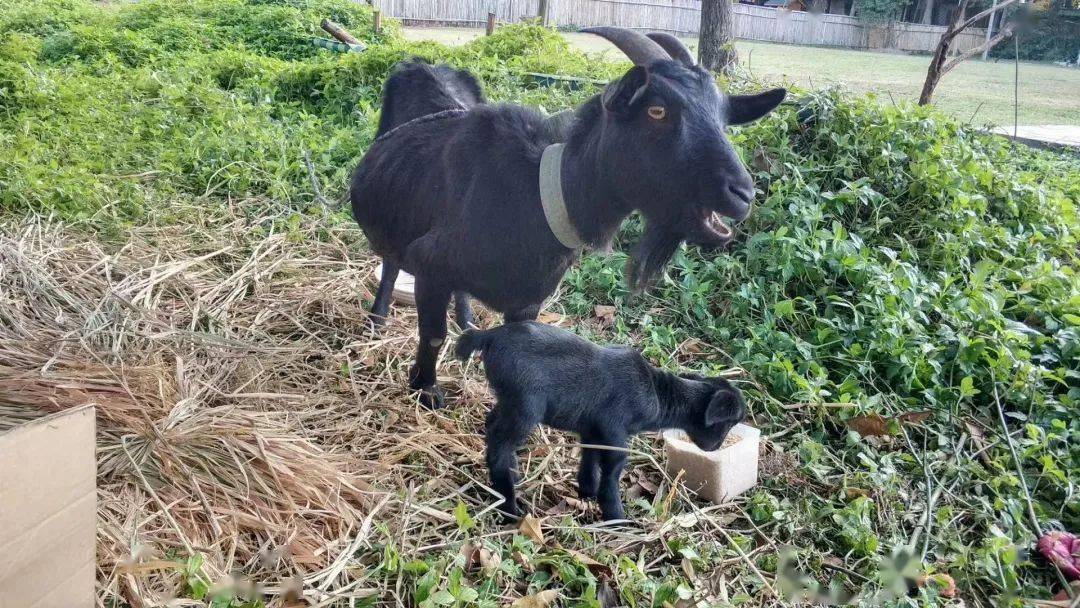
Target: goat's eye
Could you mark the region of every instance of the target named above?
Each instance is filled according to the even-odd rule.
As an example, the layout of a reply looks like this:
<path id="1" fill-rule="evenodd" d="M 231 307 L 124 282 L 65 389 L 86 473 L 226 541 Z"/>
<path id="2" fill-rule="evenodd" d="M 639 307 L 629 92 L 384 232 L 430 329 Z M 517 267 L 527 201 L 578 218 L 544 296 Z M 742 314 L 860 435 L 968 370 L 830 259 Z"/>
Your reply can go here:
<path id="1" fill-rule="evenodd" d="M 666 114 L 666 108 L 662 106 L 650 106 L 647 111 L 649 116 L 653 119 L 657 120 L 661 120 L 665 118 Z"/>

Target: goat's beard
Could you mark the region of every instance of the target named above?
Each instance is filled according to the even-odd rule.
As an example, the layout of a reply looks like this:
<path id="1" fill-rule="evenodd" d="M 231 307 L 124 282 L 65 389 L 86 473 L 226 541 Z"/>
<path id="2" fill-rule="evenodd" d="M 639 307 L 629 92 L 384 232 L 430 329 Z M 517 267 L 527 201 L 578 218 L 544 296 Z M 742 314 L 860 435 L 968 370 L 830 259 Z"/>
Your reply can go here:
<path id="1" fill-rule="evenodd" d="M 627 263 L 625 271 L 626 279 L 631 293 L 637 294 L 644 291 L 673 256 L 681 243 L 686 237 L 686 230 L 677 223 L 673 224 L 647 220 L 644 231 Z"/>

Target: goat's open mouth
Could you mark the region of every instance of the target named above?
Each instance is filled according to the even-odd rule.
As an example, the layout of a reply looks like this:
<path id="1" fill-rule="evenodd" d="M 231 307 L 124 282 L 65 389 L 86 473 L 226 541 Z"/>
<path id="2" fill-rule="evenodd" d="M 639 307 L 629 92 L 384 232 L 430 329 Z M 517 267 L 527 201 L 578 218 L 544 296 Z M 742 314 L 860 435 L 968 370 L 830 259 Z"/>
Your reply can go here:
<path id="1" fill-rule="evenodd" d="M 699 210 L 702 226 L 709 235 L 719 240 L 730 240 L 733 236 L 733 231 L 729 225 L 725 222 L 722 215 L 718 212 L 703 206 Z"/>

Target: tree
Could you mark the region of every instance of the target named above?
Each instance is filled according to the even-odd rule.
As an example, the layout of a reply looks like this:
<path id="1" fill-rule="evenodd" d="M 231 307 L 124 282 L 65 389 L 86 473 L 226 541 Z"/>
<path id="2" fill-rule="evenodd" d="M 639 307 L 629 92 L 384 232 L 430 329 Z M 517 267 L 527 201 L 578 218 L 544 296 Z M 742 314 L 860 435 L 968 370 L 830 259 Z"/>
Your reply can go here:
<path id="1" fill-rule="evenodd" d="M 919 106 L 930 103 L 934 92 L 941 78 L 949 71 L 964 60 L 982 53 L 984 49 L 990 49 L 1013 34 L 1015 24 L 1010 22 L 1002 25 L 998 34 L 991 37 L 982 45 L 965 51 L 950 59 L 948 57 L 952 43 L 959 34 L 975 23 L 989 15 L 993 17 L 995 13 L 1015 3 L 1018 0 L 1004 0 L 964 21 L 964 16 L 970 0 L 961 0 L 960 6 L 952 18 L 945 33 L 941 37 L 931 61 L 919 100 Z"/>
<path id="2" fill-rule="evenodd" d="M 699 64 L 708 69 L 715 72 L 727 72 L 737 63 L 737 54 L 734 46 L 735 32 L 734 13 L 731 0 L 703 0 L 701 7 L 701 17 L 699 47 Z"/>
<path id="3" fill-rule="evenodd" d="M 932 24 L 935 5 L 935 0 L 926 0 L 924 7 L 921 23 L 928 25 Z"/>

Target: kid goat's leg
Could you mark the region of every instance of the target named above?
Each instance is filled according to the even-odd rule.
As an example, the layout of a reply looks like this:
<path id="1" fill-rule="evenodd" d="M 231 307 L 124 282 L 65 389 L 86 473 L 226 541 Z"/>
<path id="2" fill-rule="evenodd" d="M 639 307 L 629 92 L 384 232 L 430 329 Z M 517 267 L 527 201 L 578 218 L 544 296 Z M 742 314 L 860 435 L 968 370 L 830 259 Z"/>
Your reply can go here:
<path id="1" fill-rule="evenodd" d="M 499 509 L 505 514 L 511 517 L 516 517 L 520 515 L 516 500 L 514 487 L 516 480 L 514 469 L 516 465 L 515 451 L 526 440 L 534 425 L 523 417 L 518 415 L 521 410 L 518 403 L 507 403 L 501 400 L 487 416 L 485 433 L 486 445 L 486 460 L 493 488 L 504 500 Z"/>
<path id="2" fill-rule="evenodd" d="M 373 325 L 377 330 L 384 324 L 391 300 L 393 289 L 399 273 L 400 268 L 388 260 L 384 259 L 380 282 L 376 292 L 371 311 L 371 317 Z"/>
<path id="3" fill-rule="evenodd" d="M 600 450 L 601 476 L 598 493 L 598 500 L 604 520 L 625 519 L 619 488 L 619 479 L 626 461 L 626 453 L 618 450 Z M 610 442 L 609 445 L 620 447 L 625 447 L 625 442 Z"/>
<path id="4" fill-rule="evenodd" d="M 456 291 L 453 293 L 455 308 L 455 318 L 458 325 L 462 330 L 472 327 L 476 327 L 475 321 L 468 294 L 463 291 Z"/>
<path id="5" fill-rule="evenodd" d="M 536 320 L 539 314 L 541 304 L 536 304 L 514 312 L 503 315 L 506 323 Z"/>
<path id="6" fill-rule="evenodd" d="M 416 277 L 415 291 L 419 326 L 419 341 L 416 360 L 409 373 L 410 388 L 421 391 L 420 399 L 422 404 L 432 409 L 439 409 L 445 405 L 442 391 L 436 385 L 436 362 L 447 333 L 446 317 L 450 296 L 450 290 L 433 285 L 429 280 Z"/>
<path id="7" fill-rule="evenodd" d="M 593 448 L 582 448 L 582 452 L 577 479 L 578 479 L 579 497 L 583 499 L 596 498 L 599 484 L 601 450 Z M 581 442 L 587 444 L 597 444 L 597 437 L 582 433 Z"/>

